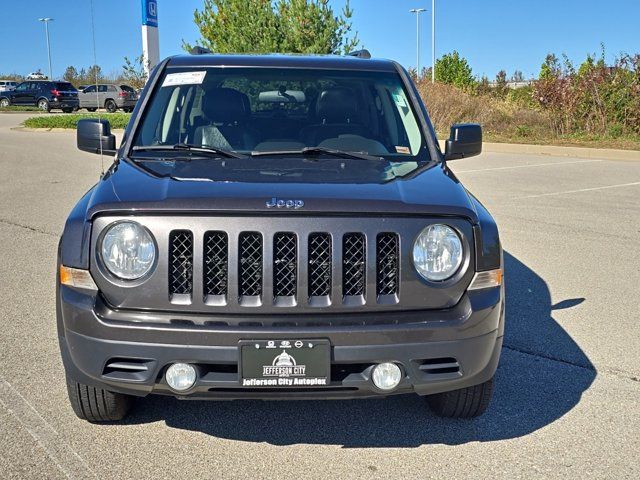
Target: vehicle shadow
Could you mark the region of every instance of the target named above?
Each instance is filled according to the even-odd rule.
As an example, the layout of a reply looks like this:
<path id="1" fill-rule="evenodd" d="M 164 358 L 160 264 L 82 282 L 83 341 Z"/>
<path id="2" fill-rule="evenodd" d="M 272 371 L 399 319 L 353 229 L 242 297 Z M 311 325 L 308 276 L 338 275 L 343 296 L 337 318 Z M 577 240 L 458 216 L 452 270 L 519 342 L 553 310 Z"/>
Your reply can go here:
<path id="1" fill-rule="evenodd" d="M 578 308 L 583 298 L 567 299 L 552 306 L 549 289 L 543 279 L 516 258 L 505 251 L 507 306 L 507 318 L 505 344 L 496 378 L 496 388 L 492 404 L 482 417 L 471 420 L 440 419 L 429 412 L 425 400 L 415 395 L 405 395 L 376 400 L 334 401 L 245 401 L 223 402 L 179 401 L 171 398 L 151 397 L 139 401 L 126 423 L 135 424 L 164 420 L 169 427 L 202 432 L 216 437 L 277 445 L 303 444 L 335 444 L 346 448 L 387 447 L 415 447 L 425 444 L 461 444 L 474 441 L 491 441 L 519 437 L 535 431 L 562 417 L 575 406 L 596 377 L 597 372 L 580 348 L 552 316 L 554 309 Z"/>

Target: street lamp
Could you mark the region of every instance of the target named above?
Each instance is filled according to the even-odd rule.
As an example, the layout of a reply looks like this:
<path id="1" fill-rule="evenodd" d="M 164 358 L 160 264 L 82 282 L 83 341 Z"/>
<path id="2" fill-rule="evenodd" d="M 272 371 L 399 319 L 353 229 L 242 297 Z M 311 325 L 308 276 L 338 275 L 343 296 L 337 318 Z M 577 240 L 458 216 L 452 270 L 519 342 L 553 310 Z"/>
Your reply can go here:
<path id="1" fill-rule="evenodd" d="M 47 47 L 48 56 L 49 70 L 49 79 L 53 81 L 52 70 L 51 53 L 49 35 L 48 24 L 49 22 L 55 20 L 52 18 L 46 17 L 37 19 L 45 24 Z"/>
<path id="2" fill-rule="evenodd" d="M 432 69 L 431 73 L 432 79 L 432 83 L 435 83 L 435 0 L 432 0 Z"/>
<path id="3" fill-rule="evenodd" d="M 423 8 L 414 8 L 409 11 L 416 14 L 416 78 L 418 78 L 420 74 L 419 62 L 420 56 L 420 25 L 419 21 L 420 13 L 421 13 L 427 10 Z"/>

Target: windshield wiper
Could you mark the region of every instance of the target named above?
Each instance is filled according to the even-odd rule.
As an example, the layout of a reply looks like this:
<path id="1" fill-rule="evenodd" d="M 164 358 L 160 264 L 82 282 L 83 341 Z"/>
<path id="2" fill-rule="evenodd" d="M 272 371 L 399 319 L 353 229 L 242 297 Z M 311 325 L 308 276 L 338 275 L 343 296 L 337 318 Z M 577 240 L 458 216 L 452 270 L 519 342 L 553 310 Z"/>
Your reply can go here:
<path id="1" fill-rule="evenodd" d="M 362 153 L 350 152 L 320 147 L 306 147 L 300 150 L 265 151 L 255 151 L 250 154 L 252 157 L 263 156 L 276 156 L 297 155 L 310 156 L 323 155 L 323 154 L 346 159 L 354 159 L 372 161 L 385 161 L 384 157 L 370 155 Z"/>
<path id="2" fill-rule="evenodd" d="M 207 155 L 214 155 L 218 157 L 235 158 L 245 158 L 244 156 L 227 150 L 210 147 L 205 147 L 183 143 L 178 143 L 173 145 L 159 145 L 137 146 L 132 147 L 132 151 L 185 151 L 204 154 Z"/>

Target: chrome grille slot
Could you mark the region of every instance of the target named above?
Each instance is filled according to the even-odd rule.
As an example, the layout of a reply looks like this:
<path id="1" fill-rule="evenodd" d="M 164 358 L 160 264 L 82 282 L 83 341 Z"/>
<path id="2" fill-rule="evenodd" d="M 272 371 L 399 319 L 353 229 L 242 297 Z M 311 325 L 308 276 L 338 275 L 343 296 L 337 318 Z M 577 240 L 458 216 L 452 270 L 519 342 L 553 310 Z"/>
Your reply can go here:
<path id="1" fill-rule="evenodd" d="M 257 232 L 242 232 L 239 237 L 238 268 L 238 277 L 239 295 L 241 304 L 258 306 L 262 295 L 263 283 L 263 238 L 261 234 Z"/>
<path id="2" fill-rule="evenodd" d="M 193 235 L 191 231 L 185 230 L 175 230 L 170 232 L 169 243 L 169 293 L 171 297 L 171 301 L 177 303 L 189 303 L 193 289 Z"/>
<path id="3" fill-rule="evenodd" d="M 294 302 L 297 291 L 297 238 L 294 233 L 286 232 L 275 233 L 273 245 L 273 289 L 274 301 L 277 303 L 287 297 Z"/>
<path id="4" fill-rule="evenodd" d="M 386 296 L 397 296 L 399 289 L 399 242 L 398 235 L 394 233 L 381 233 L 377 235 L 376 244 L 376 271 L 377 275 L 376 282 L 376 291 L 379 301 Z"/>
<path id="5" fill-rule="evenodd" d="M 226 232 L 218 231 L 208 231 L 204 233 L 203 250 L 203 292 L 205 296 L 205 303 L 212 305 L 223 305 L 226 301 L 228 290 L 228 236 Z"/>
<path id="6" fill-rule="evenodd" d="M 361 233 L 346 233 L 343 238 L 342 261 L 343 289 L 344 303 L 364 303 L 366 279 L 366 243 L 365 236 Z"/>

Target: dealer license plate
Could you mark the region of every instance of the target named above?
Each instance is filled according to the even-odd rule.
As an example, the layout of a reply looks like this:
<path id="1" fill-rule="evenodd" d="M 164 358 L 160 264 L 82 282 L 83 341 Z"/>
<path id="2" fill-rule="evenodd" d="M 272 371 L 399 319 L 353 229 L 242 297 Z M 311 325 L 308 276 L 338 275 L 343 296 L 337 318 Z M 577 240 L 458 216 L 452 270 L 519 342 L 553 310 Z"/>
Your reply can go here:
<path id="1" fill-rule="evenodd" d="M 239 345 L 240 351 L 240 361 L 241 383 L 243 387 L 284 387 L 303 388 L 328 386 L 330 379 L 330 342 L 326 339 L 298 339 L 284 340 L 271 340 L 241 341 Z"/>

